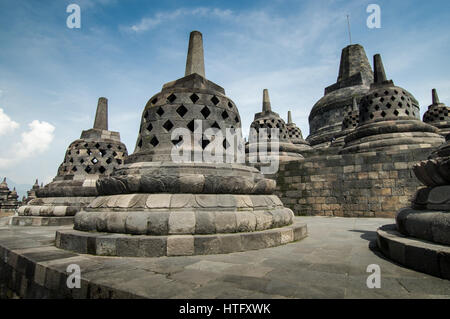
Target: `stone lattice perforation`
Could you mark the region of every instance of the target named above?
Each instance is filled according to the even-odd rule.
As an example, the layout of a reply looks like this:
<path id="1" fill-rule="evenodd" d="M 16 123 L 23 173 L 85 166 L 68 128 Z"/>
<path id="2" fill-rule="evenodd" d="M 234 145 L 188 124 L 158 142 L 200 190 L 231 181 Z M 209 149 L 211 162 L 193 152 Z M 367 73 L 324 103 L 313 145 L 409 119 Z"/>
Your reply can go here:
<path id="1" fill-rule="evenodd" d="M 418 112 L 419 107 L 406 91 L 398 87 L 387 87 L 385 88 L 380 88 L 372 91 L 361 99 L 361 111 L 359 117 L 359 123 L 363 123 L 385 119 L 394 119 L 398 117 L 409 117 L 412 119 L 419 119 L 420 114 Z"/>
<path id="2" fill-rule="evenodd" d="M 207 128 L 215 128 L 221 130 L 225 137 L 225 128 L 241 128 L 241 120 L 237 109 L 234 103 L 229 99 L 221 95 L 187 92 L 165 92 L 154 95 L 145 108 L 142 117 L 139 135 L 137 141 L 135 152 L 142 151 L 157 150 L 161 145 L 168 146 L 176 145 L 180 146 L 183 142 L 181 138 L 173 141 L 171 137 L 173 131 L 177 128 L 187 128 L 193 133 L 196 128 L 194 121 L 201 120 L 203 133 Z M 197 142 L 204 148 L 210 143 L 203 135 Z M 227 149 L 229 145 L 225 139 L 222 145 Z"/>
<path id="3" fill-rule="evenodd" d="M 125 145 L 123 143 L 99 141 L 91 141 L 77 140 L 70 145 L 66 153 L 64 161 L 60 166 L 58 170 L 58 176 L 68 175 L 91 174 L 95 174 L 108 175 L 112 173 L 115 168 L 123 164 L 124 157 L 128 155 Z"/>
<path id="4" fill-rule="evenodd" d="M 281 141 L 285 141 L 290 142 L 288 129 L 283 119 L 277 118 L 267 118 L 265 119 L 260 119 L 253 122 L 252 123 L 250 127 L 254 129 L 255 129 L 255 131 L 259 133 L 259 128 L 263 128 L 267 129 L 268 139 L 268 140 L 272 140 L 271 139 L 270 129 L 274 128 L 278 128 L 280 130 L 279 133 L 279 140 Z"/>
<path id="5" fill-rule="evenodd" d="M 303 139 L 303 137 L 300 128 L 294 125 L 289 125 L 288 123 L 287 127 L 288 135 L 290 139 Z"/>
<path id="6" fill-rule="evenodd" d="M 352 111 L 354 110 L 347 112 L 343 120 L 342 126 L 342 130 L 353 129 L 357 127 L 359 123 L 359 111 Z"/>
<path id="7" fill-rule="evenodd" d="M 442 105 L 437 105 L 439 106 L 433 106 L 428 109 L 425 113 L 423 117 L 423 121 L 427 123 L 432 123 L 446 121 L 450 122 L 450 118 L 449 114 L 450 112 L 450 108 L 446 106 Z"/>

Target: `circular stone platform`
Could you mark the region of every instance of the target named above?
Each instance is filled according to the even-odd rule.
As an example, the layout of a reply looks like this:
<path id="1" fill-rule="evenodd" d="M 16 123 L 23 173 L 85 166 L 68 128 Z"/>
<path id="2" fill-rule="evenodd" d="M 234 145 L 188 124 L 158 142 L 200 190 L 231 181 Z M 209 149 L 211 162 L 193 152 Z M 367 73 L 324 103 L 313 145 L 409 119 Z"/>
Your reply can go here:
<path id="1" fill-rule="evenodd" d="M 435 276 L 447 279 L 450 279 L 450 247 L 411 237 L 407 237 L 398 232 L 395 224 L 380 227 L 377 231 L 377 243 L 379 248 L 386 257 L 409 268 Z"/>
<path id="2" fill-rule="evenodd" d="M 254 232 L 231 233 L 227 234 L 222 233 L 207 235 L 178 235 L 158 236 L 117 234 L 94 232 L 86 232 L 74 230 L 62 230 L 56 232 L 56 247 L 80 253 L 106 256 L 139 257 L 180 256 L 197 255 L 220 254 L 267 248 L 281 245 L 300 240 L 307 236 L 307 226 L 303 223 L 296 222 L 289 226 Z"/>

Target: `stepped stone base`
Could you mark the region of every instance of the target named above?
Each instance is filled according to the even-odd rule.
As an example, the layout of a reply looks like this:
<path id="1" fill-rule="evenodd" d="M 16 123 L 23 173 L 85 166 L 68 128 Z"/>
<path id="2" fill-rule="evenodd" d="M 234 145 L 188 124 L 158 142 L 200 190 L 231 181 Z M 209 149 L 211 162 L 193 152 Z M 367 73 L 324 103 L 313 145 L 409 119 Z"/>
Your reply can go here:
<path id="1" fill-rule="evenodd" d="M 221 254 L 274 247 L 291 242 L 301 240 L 307 236 L 307 225 L 297 222 L 290 226 L 254 232 L 202 235 L 179 235 L 157 236 L 118 234 L 91 232 L 85 232 L 74 230 L 62 230 L 56 232 L 56 247 L 80 253 L 107 256 L 136 257 L 181 256 L 196 255 Z"/>
<path id="2" fill-rule="evenodd" d="M 57 217 L 29 216 L 13 216 L 11 219 L 11 225 L 20 226 L 54 226 L 73 225 L 74 221 L 74 217 L 72 216 Z"/>
<path id="3" fill-rule="evenodd" d="M 379 248 L 386 257 L 411 269 L 446 279 L 450 279 L 450 247 L 403 235 L 397 231 L 396 226 L 394 224 L 383 226 L 377 230 L 377 243 Z"/>

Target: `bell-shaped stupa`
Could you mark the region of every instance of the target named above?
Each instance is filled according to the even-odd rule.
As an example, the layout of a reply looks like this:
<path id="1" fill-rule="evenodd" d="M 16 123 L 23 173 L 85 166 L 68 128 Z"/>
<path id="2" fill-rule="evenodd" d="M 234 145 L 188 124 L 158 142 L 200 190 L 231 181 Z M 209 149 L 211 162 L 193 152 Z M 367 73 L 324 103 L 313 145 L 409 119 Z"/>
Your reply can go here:
<path id="1" fill-rule="evenodd" d="M 338 134 L 342 128 L 342 123 L 348 109 L 352 107 L 352 100 L 354 96 L 358 100 L 369 91 L 371 83 L 373 83 L 373 74 L 364 49 L 360 44 L 353 44 L 344 48 L 341 55 L 339 73 L 336 83 L 325 88 L 325 94 L 313 107 L 309 116 L 310 134 L 306 139 L 313 148 L 322 148 L 330 146 L 330 143 L 336 139 Z"/>
<path id="2" fill-rule="evenodd" d="M 271 154 L 275 154 L 279 161 L 284 161 L 300 159 L 304 157 L 300 154 L 305 148 L 294 144 L 293 143 L 289 136 L 288 128 L 284 120 L 276 112 L 272 111 L 268 90 L 264 88 L 263 95 L 262 112 L 255 113 L 254 120 L 250 126 L 249 142 L 246 146 L 247 160 L 249 163 L 259 165 L 256 163 L 266 162 L 266 158 L 261 158 L 261 150 L 263 150 L 264 156 L 273 157 Z M 278 150 L 274 153 L 270 146 L 274 138 L 272 135 L 273 129 L 277 130 L 278 134 L 278 141 L 277 139 Z M 263 133 L 260 129 L 266 130 Z"/>
<path id="3" fill-rule="evenodd" d="M 96 182 L 99 177 L 111 174 L 115 168 L 120 167 L 127 154 L 126 146 L 121 142 L 119 132 L 108 131 L 108 102 L 106 98 L 100 97 L 98 102 L 94 125 L 92 129 L 82 131 L 81 137 L 70 144 L 66 152 L 63 163 L 59 166 L 57 174 L 53 181 L 43 187 L 39 187 L 37 179 L 33 187 L 36 197 L 28 202 L 26 206 L 21 206 L 18 211 L 19 216 L 13 218 L 12 223 L 16 225 L 51 225 L 72 224 L 73 216 L 92 201 L 98 194 L 96 188 Z"/>
<path id="4" fill-rule="evenodd" d="M 423 122 L 427 123 L 436 127 L 439 129 L 439 133 L 444 137 L 450 133 L 450 107 L 447 106 L 439 101 L 439 98 L 436 89 L 432 89 L 432 105 L 428 106 L 428 110 L 424 113 L 423 118 Z"/>
<path id="5" fill-rule="evenodd" d="M 292 120 L 292 116 L 291 111 L 288 111 L 288 121 L 286 125 L 286 126 L 288 133 L 289 138 L 293 144 L 294 144 L 306 150 L 312 149 L 307 141 L 304 140 L 301 130 Z"/>
<path id="6" fill-rule="evenodd" d="M 57 232 L 56 246 L 62 248 L 90 254 L 120 256 L 164 256 L 225 253 L 280 245 L 306 236 L 306 224 L 293 224 L 293 213 L 274 195 L 275 181 L 264 178 L 257 169 L 234 162 L 223 162 L 220 157 L 234 156 L 239 146 L 223 134 L 228 130 L 240 132 L 240 117 L 235 104 L 226 96 L 223 88 L 205 78 L 203 53 L 202 34 L 194 30 L 190 35 L 185 77 L 165 84 L 160 92 L 151 97 L 144 109 L 135 150 L 125 161 L 125 165 L 110 176 L 100 178 L 97 182 L 97 188 L 100 194 L 89 206 L 75 216 L 74 230 Z M 214 161 L 206 155 L 213 152 L 219 155 Z M 188 157 L 179 158 L 180 152 Z M 95 244 L 86 246 L 87 241 Z M 207 131 L 215 131 L 214 136 Z"/>
<path id="7" fill-rule="evenodd" d="M 354 153 L 375 151 L 396 150 L 401 150 L 439 146 L 445 140 L 438 134 L 438 129 L 430 125 L 420 121 L 420 111 L 418 103 L 411 93 L 400 87 L 394 85 L 393 80 L 387 80 L 380 54 L 378 54 L 374 56 L 374 81 L 369 92 L 361 98 L 359 106 L 359 122 L 357 128 L 346 136 L 345 141 L 345 145 L 340 153 Z"/>

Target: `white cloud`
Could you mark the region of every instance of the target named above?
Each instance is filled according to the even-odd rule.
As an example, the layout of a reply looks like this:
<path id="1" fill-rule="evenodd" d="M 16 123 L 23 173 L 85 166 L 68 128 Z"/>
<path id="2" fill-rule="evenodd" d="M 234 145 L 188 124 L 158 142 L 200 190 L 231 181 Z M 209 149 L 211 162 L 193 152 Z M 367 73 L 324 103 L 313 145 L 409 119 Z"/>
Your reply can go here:
<path id="1" fill-rule="evenodd" d="M 10 147 L 10 152 L 4 152 L 10 155 L 8 158 L 0 158 L 0 167 L 7 168 L 15 165 L 26 159 L 42 153 L 48 149 L 54 138 L 54 133 L 55 127 L 49 123 L 44 121 L 33 120 L 32 122 L 28 124 L 29 130 L 21 134 L 21 141 L 15 144 Z"/>
<path id="2" fill-rule="evenodd" d="M 15 130 L 15 129 L 19 127 L 19 124 L 11 119 L 9 116 L 4 113 L 3 109 L 0 108 L 0 136 L 4 135 Z"/>

